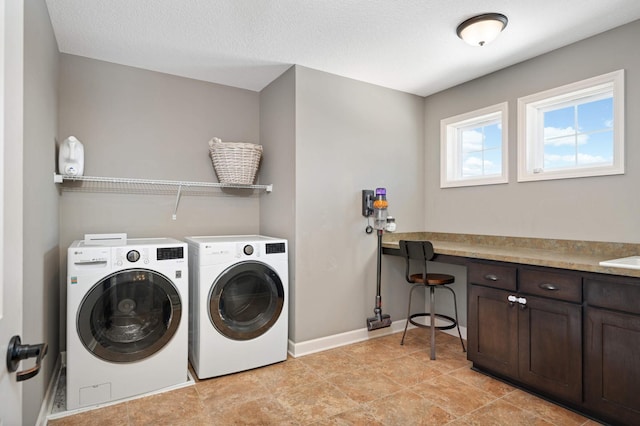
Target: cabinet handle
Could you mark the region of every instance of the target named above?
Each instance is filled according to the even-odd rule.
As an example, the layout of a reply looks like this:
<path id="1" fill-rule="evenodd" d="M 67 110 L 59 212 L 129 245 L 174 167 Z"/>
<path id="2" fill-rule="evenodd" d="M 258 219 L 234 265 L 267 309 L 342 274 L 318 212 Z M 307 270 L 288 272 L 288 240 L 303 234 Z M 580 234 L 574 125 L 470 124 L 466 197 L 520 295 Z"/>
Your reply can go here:
<path id="1" fill-rule="evenodd" d="M 510 307 L 514 306 L 514 305 L 518 300 L 518 298 L 514 295 L 509 295 L 508 298 L 509 305 Z"/>
<path id="2" fill-rule="evenodd" d="M 498 277 L 496 275 L 492 274 L 488 274 L 484 276 L 485 279 L 491 281 L 498 281 Z"/>
<path id="3" fill-rule="evenodd" d="M 545 290 L 554 291 L 559 290 L 559 287 L 554 284 L 550 283 L 543 283 L 539 284 L 539 286 L 540 288 Z"/>
<path id="4" fill-rule="evenodd" d="M 520 308 L 524 310 L 526 307 L 527 302 L 526 298 L 522 297 L 521 297 L 517 299 L 517 301 L 520 305 Z"/>

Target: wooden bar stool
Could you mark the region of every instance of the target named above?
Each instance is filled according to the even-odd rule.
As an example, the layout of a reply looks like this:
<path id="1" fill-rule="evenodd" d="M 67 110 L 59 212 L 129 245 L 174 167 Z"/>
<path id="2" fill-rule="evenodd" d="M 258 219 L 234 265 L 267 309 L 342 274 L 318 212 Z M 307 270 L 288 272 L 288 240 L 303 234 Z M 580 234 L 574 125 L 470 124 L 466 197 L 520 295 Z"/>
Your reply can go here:
<path id="1" fill-rule="evenodd" d="M 406 259 L 406 279 L 408 283 L 412 284 L 409 297 L 409 304 L 407 314 L 407 320 L 401 342 L 401 345 L 403 345 L 409 323 L 419 327 L 425 328 L 429 327 L 431 331 L 431 359 L 436 360 L 435 349 L 435 329 L 446 330 L 456 327 L 458 331 L 463 352 L 466 352 L 458 321 L 458 317 L 457 302 L 455 292 L 448 285 L 455 282 L 455 276 L 447 274 L 428 273 L 427 263 L 434 258 L 434 250 L 431 241 L 413 241 L 399 240 L 401 254 Z M 455 319 L 445 315 L 435 313 L 435 288 L 446 289 L 452 293 L 454 302 Z M 411 301 L 414 290 L 429 287 L 430 299 L 430 312 L 411 314 Z M 418 263 L 422 265 L 420 273 L 412 273 L 411 262 Z M 424 324 L 414 320 L 419 317 L 430 317 L 429 325 Z M 435 318 L 445 320 L 448 324 L 440 326 L 435 325 Z"/>

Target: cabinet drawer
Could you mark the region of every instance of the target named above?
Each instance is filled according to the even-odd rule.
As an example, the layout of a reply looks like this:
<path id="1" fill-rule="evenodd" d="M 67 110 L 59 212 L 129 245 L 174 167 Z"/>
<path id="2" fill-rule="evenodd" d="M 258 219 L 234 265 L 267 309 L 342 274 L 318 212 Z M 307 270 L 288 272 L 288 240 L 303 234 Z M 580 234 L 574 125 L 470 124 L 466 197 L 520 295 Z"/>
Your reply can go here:
<path id="1" fill-rule="evenodd" d="M 582 277 L 576 274 L 556 272 L 552 271 L 522 268 L 519 277 L 519 291 L 523 293 L 578 303 L 582 303 Z"/>
<path id="2" fill-rule="evenodd" d="M 589 278 L 585 280 L 585 298 L 588 305 L 621 311 L 636 314 L 640 314 L 640 282 L 633 279 L 629 279 L 629 283 L 621 282 L 614 282 Z"/>
<path id="3" fill-rule="evenodd" d="M 508 290 L 516 291 L 517 268 L 513 266 L 489 263 L 470 263 L 468 266 L 468 281 L 473 284 L 477 284 Z"/>

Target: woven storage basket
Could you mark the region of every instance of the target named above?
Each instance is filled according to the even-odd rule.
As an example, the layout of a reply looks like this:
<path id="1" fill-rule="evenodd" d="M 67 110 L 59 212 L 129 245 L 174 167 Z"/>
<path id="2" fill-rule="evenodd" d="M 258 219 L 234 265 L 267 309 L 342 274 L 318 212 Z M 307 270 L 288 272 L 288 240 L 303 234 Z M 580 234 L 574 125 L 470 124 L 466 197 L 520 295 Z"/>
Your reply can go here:
<path id="1" fill-rule="evenodd" d="M 210 155 L 214 169 L 220 183 L 239 184 L 253 184 L 260 162 L 263 149 L 261 145 L 251 143 L 237 142 L 225 142 L 215 137 L 209 141 L 209 147 Z"/>

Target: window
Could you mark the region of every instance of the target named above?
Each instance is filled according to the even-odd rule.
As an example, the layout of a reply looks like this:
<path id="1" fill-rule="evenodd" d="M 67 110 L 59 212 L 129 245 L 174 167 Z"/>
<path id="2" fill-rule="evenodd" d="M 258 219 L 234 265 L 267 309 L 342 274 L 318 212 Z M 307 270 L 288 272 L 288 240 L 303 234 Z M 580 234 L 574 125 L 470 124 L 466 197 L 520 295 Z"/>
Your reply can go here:
<path id="1" fill-rule="evenodd" d="M 624 173 L 624 71 L 620 70 L 614 72 L 518 99 L 518 181 L 544 180 L 620 174 Z"/>
<path id="2" fill-rule="evenodd" d="M 506 183 L 508 179 L 507 170 L 507 102 L 445 119 L 441 121 L 441 188 Z"/>

